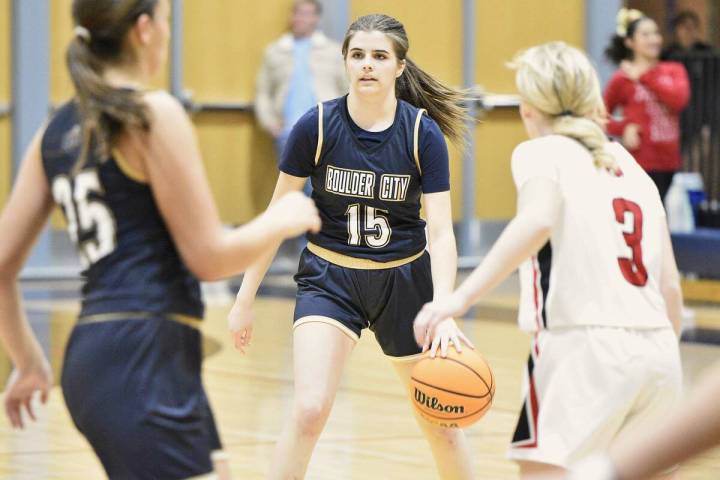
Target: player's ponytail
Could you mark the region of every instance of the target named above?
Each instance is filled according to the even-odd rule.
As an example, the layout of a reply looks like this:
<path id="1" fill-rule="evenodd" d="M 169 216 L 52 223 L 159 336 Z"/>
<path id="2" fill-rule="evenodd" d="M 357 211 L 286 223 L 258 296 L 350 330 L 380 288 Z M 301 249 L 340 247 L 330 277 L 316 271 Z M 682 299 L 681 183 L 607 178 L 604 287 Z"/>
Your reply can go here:
<path id="1" fill-rule="evenodd" d="M 575 139 L 587 148 L 592 155 L 596 166 L 613 171 L 617 169 L 616 159 L 604 148 L 608 141 L 602 127 L 606 114 L 597 75 L 589 60 L 581 51 L 562 42 L 550 42 L 527 50 L 519 54 L 510 65 L 516 70 L 516 84 L 521 97 L 528 103 L 551 118 L 553 132 Z"/>
<path id="2" fill-rule="evenodd" d="M 149 114 L 140 97 L 141 93 L 133 90 L 116 88 L 108 84 L 103 77 L 104 68 L 109 65 L 133 60 L 124 47 L 126 34 L 141 14 L 153 15 L 158 0 L 128 0 L 122 1 L 100 0 L 74 0 L 72 9 L 75 27 L 74 36 L 67 50 L 66 61 L 75 90 L 76 100 L 80 113 L 83 136 L 82 148 L 76 168 L 80 168 L 85 162 L 92 144 L 101 161 L 108 157 L 115 137 L 127 127 L 137 127 L 147 131 L 150 127 Z"/>
<path id="3" fill-rule="evenodd" d="M 345 36 L 342 46 L 342 54 L 346 57 L 350 41 L 356 32 L 362 31 L 366 32 L 377 31 L 381 32 L 388 36 L 393 44 L 395 53 L 399 60 L 406 62 L 404 73 L 396 80 L 396 94 L 397 98 L 404 100 L 417 107 L 426 109 L 430 117 L 434 119 L 444 134 L 457 143 L 462 143 L 466 132 L 468 118 L 466 103 L 472 100 L 468 93 L 444 85 L 425 72 L 407 57 L 409 42 L 404 26 L 395 18 L 380 14 L 374 14 L 361 17 L 351 24 Z"/>

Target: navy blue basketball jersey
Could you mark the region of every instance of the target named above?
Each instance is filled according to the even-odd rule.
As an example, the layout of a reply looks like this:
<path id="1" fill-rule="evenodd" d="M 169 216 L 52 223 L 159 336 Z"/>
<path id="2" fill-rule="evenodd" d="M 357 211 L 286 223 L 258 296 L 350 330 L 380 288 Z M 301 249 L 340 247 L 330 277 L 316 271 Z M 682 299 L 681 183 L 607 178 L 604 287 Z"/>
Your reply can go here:
<path id="1" fill-rule="evenodd" d="M 416 257 L 424 251 L 426 244 L 425 223 L 420 216 L 420 200 L 423 192 L 422 169 L 419 157 L 419 131 L 423 120 L 434 123 L 419 109 L 399 99 L 394 121 L 387 131 L 380 133 L 380 140 L 373 143 L 364 142 L 359 139 L 346 107 L 346 96 L 318 105 L 299 121 L 295 129 L 303 129 L 302 122 L 315 121 L 314 130 L 316 134 L 315 150 L 309 161 L 291 137 L 280 168 L 286 173 L 297 176 L 310 176 L 313 188 L 312 197 L 318 207 L 322 221 L 322 230 L 316 234 L 308 234 L 309 248 L 325 258 L 331 253 L 383 263 L 394 262 Z"/>
<path id="2" fill-rule="evenodd" d="M 86 163 L 75 172 L 75 167 L 81 148 L 81 133 L 78 110 L 74 102 L 69 102 L 59 109 L 48 124 L 41 143 L 42 162 L 55 202 L 62 208 L 70 236 L 76 245 L 84 267 L 84 284 L 81 316 L 115 313 L 129 313 L 178 314 L 201 318 L 204 310 L 198 281 L 188 270 L 181 259 L 155 202 L 150 186 L 124 162 L 119 152 L 115 152 L 105 161 L 100 161 L 94 151 L 90 152 Z"/>

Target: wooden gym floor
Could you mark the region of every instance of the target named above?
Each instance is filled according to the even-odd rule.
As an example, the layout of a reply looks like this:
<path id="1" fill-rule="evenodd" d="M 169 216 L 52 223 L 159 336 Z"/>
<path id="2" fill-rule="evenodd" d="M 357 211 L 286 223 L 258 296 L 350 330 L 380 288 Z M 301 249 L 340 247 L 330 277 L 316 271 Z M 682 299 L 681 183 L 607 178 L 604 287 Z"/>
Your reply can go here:
<path id="1" fill-rule="evenodd" d="M 235 479 L 263 479 L 275 441 L 290 406 L 292 391 L 291 341 L 292 285 L 287 274 L 270 281 L 257 303 L 254 339 L 248 356 L 242 356 L 232 348 L 225 321 L 232 300 L 224 286 L 214 285 L 210 292 L 205 327 L 206 359 L 204 377 Z M 315 480 L 362 479 L 420 480 L 437 478 L 430 453 L 411 414 L 411 408 L 388 360 L 383 357 L 371 334 L 365 333 L 350 360 L 333 411 L 310 464 L 307 478 Z M 497 480 L 517 478 L 516 467 L 503 456 L 521 403 L 520 382 L 528 351 L 528 338 L 516 328 L 514 315 L 517 296 L 514 279 L 475 309 L 461 325 L 493 367 L 497 380 L 497 391 L 493 408 L 479 424 L 467 429 L 479 478 Z M 58 387 L 54 387 L 48 406 L 39 409 L 39 420 L 21 432 L 12 432 L 4 416 L 0 420 L 0 479 L 92 479 L 105 477 L 88 444 L 75 429 L 67 413 Z M 65 341 L 72 327 L 78 307 L 76 283 L 34 283 L 23 285 L 25 304 L 34 328 L 45 344 L 55 371 L 59 370 Z M 702 368 L 719 358 L 720 346 L 683 342 L 682 349 L 687 384 L 693 384 Z M 719 478 L 720 450 L 715 450 L 683 466 L 680 478 L 690 480 L 707 480 Z M 694 305 L 697 324 L 710 332 L 720 332 L 720 307 Z M 6 357 L 0 360 L 0 378 L 4 382 L 10 370 Z"/>

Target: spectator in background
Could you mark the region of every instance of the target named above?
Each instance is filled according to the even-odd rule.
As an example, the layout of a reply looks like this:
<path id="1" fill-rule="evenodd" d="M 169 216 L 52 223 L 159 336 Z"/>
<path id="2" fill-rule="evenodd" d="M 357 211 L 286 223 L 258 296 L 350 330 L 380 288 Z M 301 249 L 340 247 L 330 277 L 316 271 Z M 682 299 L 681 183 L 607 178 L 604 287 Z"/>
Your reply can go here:
<path id="1" fill-rule="evenodd" d="M 655 22 L 638 10 L 622 8 L 618 14 L 616 33 L 605 53 L 607 57 L 619 67 L 607 85 L 604 97 L 607 109 L 611 116 L 607 129 L 609 134 L 621 138 L 624 145 L 654 181 L 663 200 L 675 173 L 681 166 L 679 115 L 686 106 L 690 96 L 688 76 L 683 65 L 675 62 L 659 62 L 662 39 Z M 611 117 L 617 110 L 622 110 L 622 116 L 618 118 Z"/>
<path id="2" fill-rule="evenodd" d="M 673 17 L 671 24 L 673 40 L 663 51 L 661 55 L 661 59 L 666 60 L 683 53 L 690 52 L 709 52 L 713 48 L 708 44 L 701 40 L 701 31 L 700 18 L 694 11 L 688 10 L 683 10 Z"/>
<path id="3" fill-rule="evenodd" d="M 285 34 L 267 47 L 257 78 L 255 109 L 258 121 L 263 128 L 273 136 L 279 159 L 293 125 L 304 113 L 319 102 L 328 100 L 341 96 L 347 92 L 347 83 L 340 45 L 326 37 L 317 27 L 322 11 L 321 3 L 316 0 L 296 0 L 293 5 L 291 21 L 291 31 Z"/>

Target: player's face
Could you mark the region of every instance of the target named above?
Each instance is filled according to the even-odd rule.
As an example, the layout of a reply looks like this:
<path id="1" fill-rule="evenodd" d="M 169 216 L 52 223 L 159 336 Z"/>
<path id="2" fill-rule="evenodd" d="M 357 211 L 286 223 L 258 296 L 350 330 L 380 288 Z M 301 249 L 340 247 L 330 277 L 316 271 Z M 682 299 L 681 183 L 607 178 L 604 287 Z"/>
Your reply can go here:
<path id="1" fill-rule="evenodd" d="M 662 45 L 662 37 L 659 32 L 657 25 L 652 19 L 644 19 L 640 21 L 635 30 L 632 38 L 626 40 L 626 44 L 634 53 L 636 57 L 639 56 L 648 59 L 655 59 L 659 58 Z"/>
<path id="2" fill-rule="evenodd" d="M 291 27 L 293 34 L 297 37 L 303 37 L 311 35 L 315 31 L 320 17 L 315 6 L 311 3 L 297 3 L 294 9 L 291 20 Z"/>
<path id="3" fill-rule="evenodd" d="M 400 76 L 404 69 L 405 61 L 399 61 L 395 53 L 391 39 L 383 33 L 376 31 L 366 32 L 360 31 L 355 34 L 349 42 L 346 60 L 346 67 L 352 90 L 359 94 L 372 94 L 387 93 L 394 90 L 396 78 Z"/>
<path id="4" fill-rule="evenodd" d="M 700 37 L 700 33 L 699 26 L 694 21 L 689 19 L 678 25 L 675 33 L 676 33 L 677 40 L 682 47 L 689 50 Z"/>

